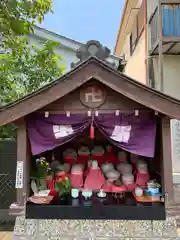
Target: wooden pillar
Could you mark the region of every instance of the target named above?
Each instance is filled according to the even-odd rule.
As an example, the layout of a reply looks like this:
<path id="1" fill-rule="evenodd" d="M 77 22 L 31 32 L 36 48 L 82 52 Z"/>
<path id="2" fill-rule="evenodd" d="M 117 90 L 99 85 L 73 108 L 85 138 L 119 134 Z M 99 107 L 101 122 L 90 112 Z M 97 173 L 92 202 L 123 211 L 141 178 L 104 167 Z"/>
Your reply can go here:
<path id="1" fill-rule="evenodd" d="M 23 175 L 22 184 L 23 185 L 19 184 L 19 188 L 17 188 L 17 202 L 18 206 L 24 206 L 28 192 L 29 188 L 28 184 L 29 180 L 29 172 L 28 168 L 30 152 L 29 150 L 28 139 L 27 133 L 26 124 L 24 120 L 20 120 L 18 123 L 17 136 L 17 166 L 18 164 L 21 165 L 22 163 L 23 169 Z M 18 184 L 17 181 L 17 175 L 16 178 L 16 185 Z"/>
<path id="2" fill-rule="evenodd" d="M 162 168 L 164 180 L 164 189 L 165 191 L 168 195 L 168 201 L 171 202 L 172 202 L 174 198 L 173 191 L 173 186 L 172 167 L 172 163 L 171 144 L 171 133 L 170 122 L 170 118 L 166 117 L 163 117 L 162 120 Z"/>

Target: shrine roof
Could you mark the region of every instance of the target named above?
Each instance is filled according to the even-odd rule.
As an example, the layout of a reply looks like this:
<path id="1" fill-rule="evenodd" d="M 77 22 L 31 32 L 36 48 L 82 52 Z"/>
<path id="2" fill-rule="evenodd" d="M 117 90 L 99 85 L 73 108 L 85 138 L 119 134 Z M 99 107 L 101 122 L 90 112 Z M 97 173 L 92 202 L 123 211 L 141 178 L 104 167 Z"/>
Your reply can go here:
<path id="1" fill-rule="evenodd" d="M 95 79 L 101 83 L 115 91 L 140 104 L 146 107 L 175 119 L 180 119 L 180 101 L 170 96 L 166 95 L 139 82 L 123 74 L 112 67 L 105 62 L 95 57 L 89 57 L 88 59 L 82 62 L 69 72 L 63 75 L 59 78 L 34 92 L 26 96 L 0 108 L 0 126 L 13 122 L 21 118 L 46 106 L 73 91 L 92 79 Z"/>

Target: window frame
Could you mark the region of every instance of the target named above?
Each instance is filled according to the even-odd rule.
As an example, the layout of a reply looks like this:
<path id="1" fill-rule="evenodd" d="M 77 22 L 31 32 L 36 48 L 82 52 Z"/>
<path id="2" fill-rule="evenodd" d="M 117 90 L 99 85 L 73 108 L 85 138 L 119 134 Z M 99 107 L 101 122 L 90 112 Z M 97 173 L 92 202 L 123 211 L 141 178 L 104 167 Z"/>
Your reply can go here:
<path id="1" fill-rule="evenodd" d="M 136 30 L 136 34 L 137 38 L 136 36 L 134 43 L 133 40 L 133 32 L 134 34 L 133 30 L 131 32 L 129 41 L 130 43 L 130 56 L 132 56 L 137 45 L 142 34 L 144 30 L 144 17 L 145 13 L 144 2 L 143 2 L 140 7 L 138 13 L 135 18 L 135 21 L 133 25 L 133 29 L 134 29 L 135 26 Z M 141 25 L 139 21 L 140 19 L 139 20 L 140 13 L 141 15 L 143 10 L 143 20 Z"/>

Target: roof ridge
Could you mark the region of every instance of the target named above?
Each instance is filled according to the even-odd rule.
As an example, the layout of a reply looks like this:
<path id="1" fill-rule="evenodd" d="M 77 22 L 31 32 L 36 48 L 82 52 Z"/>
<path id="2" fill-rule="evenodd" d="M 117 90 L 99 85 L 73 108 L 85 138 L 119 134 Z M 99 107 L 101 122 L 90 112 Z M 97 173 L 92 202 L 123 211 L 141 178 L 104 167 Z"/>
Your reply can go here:
<path id="1" fill-rule="evenodd" d="M 0 106 L 0 111 L 1 111 L 14 105 L 21 101 L 29 98 L 39 93 L 56 84 L 61 80 L 62 81 L 68 77 L 68 75 L 72 75 L 74 73 L 78 70 L 85 66 L 91 62 L 95 62 L 94 61 L 98 63 L 102 66 L 116 75 L 121 76 L 119 77 L 127 78 L 125 79 L 126 81 L 128 80 L 132 83 L 139 87 L 140 87 L 150 92 L 155 93 L 160 96 L 162 96 L 171 101 L 172 102 L 180 104 L 180 100 L 171 96 L 161 92 L 142 83 L 128 76 L 123 73 L 116 70 L 110 65 L 105 62 L 94 56 L 91 56 L 86 59 L 86 60 L 81 62 L 74 68 L 70 70 L 56 79 L 47 84 L 33 92 L 22 97 L 18 99 L 3 106 Z"/>
<path id="2" fill-rule="evenodd" d="M 76 43 L 80 45 L 81 45 L 85 44 L 81 42 L 73 39 L 69 37 L 67 37 L 58 33 L 55 32 L 51 30 L 45 29 L 47 28 L 43 28 L 41 27 L 36 25 L 35 27 L 34 25 L 34 29 L 40 29 L 41 30 L 49 33 L 55 35 L 59 37 L 61 37 L 65 39 L 70 40 L 72 42 Z"/>

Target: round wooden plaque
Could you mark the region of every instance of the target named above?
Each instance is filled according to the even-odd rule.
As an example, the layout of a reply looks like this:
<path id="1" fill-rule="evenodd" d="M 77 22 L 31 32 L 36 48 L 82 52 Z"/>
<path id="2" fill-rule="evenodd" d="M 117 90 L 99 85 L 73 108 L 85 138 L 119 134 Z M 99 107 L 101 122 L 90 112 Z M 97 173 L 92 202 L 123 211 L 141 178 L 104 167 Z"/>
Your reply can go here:
<path id="1" fill-rule="evenodd" d="M 97 108 L 104 104 L 106 97 L 106 92 L 104 87 L 102 86 L 94 85 L 90 85 L 82 88 L 80 92 L 80 99 L 83 105 L 87 106 L 88 108 L 93 109 Z"/>

